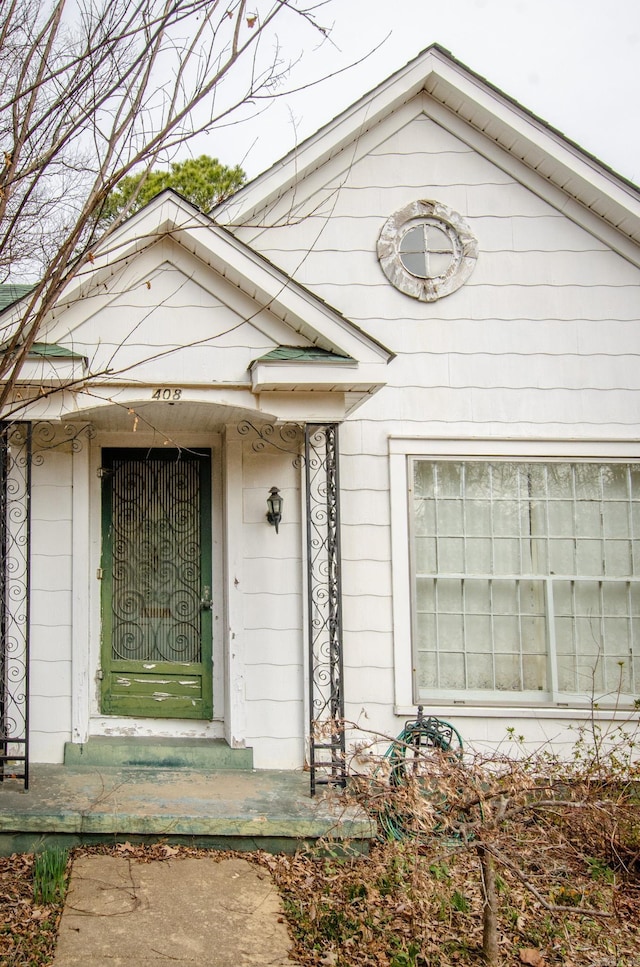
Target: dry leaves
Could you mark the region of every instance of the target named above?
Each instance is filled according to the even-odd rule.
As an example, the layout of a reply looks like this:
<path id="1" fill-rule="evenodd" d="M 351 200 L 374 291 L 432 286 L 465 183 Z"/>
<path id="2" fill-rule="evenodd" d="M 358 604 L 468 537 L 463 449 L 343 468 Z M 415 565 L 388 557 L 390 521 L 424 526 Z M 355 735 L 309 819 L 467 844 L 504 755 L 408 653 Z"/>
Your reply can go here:
<path id="1" fill-rule="evenodd" d="M 236 854 L 257 864 L 274 880 L 282 896 L 293 945 L 292 962 L 307 967 L 481 967 L 483 895 L 474 853 L 442 837 L 433 837 L 429 844 L 391 842 L 374 844 L 368 857 L 342 857 L 327 855 L 214 852 L 219 860 Z M 614 886 L 593 876 L 593 867 L 563 837 L 559 830 L 525 823 L 510 831 L 519 864 L 533 880 L 541 895 L 551 896 L 563 883 L 601 907 L 607 906 L 618 914 L 604 924 L 582 916 L 550 915 L 509 871 L 502 869 L 499 902 L 501 967 L 639 967 L 640 931 L 640 883 L 636 877 L 619 878 Z M 0 963 L 5 967 L 43 967 L 52 960 L 60 909 L 32 903 L 32 857 L 26 854 L 0 859 Z M 126 842 L 110 847 L 88 848 L 82 852 L 113 852 L 138 862 L 165 861 L 178 862 L 185 856 L 213 855 L 204 850 L 162 843 L 143 845 Z M 331 852 L 337 844 L 325 844 Z"/>
<path id="2" fill-rule="evenodd" d="M 545 963 L 544 958 L 538 949 L 532 948 L 522 948 L 519 953 L 520 960 L 522 964 L 529 965 L 529 967 L 543 967 L 544 963 Z"/>

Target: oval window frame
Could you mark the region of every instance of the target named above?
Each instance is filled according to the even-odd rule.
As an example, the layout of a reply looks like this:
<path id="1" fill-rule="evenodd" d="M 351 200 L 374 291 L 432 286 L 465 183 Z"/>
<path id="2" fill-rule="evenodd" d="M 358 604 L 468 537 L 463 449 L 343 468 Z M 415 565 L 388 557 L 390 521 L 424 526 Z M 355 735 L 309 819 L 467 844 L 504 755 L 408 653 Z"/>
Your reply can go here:
<path id="1" fill-rule="evenodd" d="M 377 246 L 377 256 L 384 274 L 396 289 L 420 301 L 433 302 L 456 291 L 467 281 L 474 269 L 478 255 L 478 241 L 460 214 L 435 200 L 417 200 L 402 208 L 387 219 L 379 235 Z M 406 234 L 414 227 L 429 222 L 442 230 L 453 242 L 454 254 L 450 265 L 444 274 L 427 278 L 412 274 L 403 263 L 400 253 L 400 245 Z"/>

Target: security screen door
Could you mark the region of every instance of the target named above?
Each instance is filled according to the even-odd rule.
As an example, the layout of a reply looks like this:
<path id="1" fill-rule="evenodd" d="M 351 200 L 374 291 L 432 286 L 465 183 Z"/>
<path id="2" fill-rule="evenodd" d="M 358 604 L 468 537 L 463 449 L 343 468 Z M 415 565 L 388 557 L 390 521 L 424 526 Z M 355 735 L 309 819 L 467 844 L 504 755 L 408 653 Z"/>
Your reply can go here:
<path id="1" fill-rule="evenodd" d="M 103 486 L 102 509 L 103 537 L 102 572 L 102 712 L 119 715 L 209 719 L 212 715 L 211 537 L 211 451 L 107 449 L 103 451 L 102 482 Z"/>

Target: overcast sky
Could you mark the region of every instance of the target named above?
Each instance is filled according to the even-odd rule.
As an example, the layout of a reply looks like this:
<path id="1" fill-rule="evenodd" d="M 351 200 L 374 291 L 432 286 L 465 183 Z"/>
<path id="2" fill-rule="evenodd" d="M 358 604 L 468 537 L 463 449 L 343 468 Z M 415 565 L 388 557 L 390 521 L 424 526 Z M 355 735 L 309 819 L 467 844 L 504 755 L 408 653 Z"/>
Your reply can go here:
<path id="1" fill-rule="evenodd" d="M 327 74 L 360 58 L 380 44 L 366 61 L 308 91 L 281 99 L 261 119 L 198 139 L 191 151 L 216 155 L 229 164 L 241 163 L 252 178 L 325 123 L 435 41 L 450 51 L 454 56 L 628 179 L 640 183 L 640 0 L 330 0 L 318 17 L 333 26 L 331 41 L 318 47 L 316 39 L 294 27 L 279 38 L 292 58 L 305 50 L 289 81 L 291 86 Z"/>

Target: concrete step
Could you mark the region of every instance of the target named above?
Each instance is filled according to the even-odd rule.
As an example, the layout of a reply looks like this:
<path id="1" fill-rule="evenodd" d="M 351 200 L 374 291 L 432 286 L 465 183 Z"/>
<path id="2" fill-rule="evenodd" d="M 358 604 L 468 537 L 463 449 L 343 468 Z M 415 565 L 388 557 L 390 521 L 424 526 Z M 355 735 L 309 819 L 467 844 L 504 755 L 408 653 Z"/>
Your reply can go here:
<path id="1" fill-rule="evenodd" d="M 239 770 L 251 770 L 253 766 L 252 748 L 232 749 L 224 740 L 176 738 L 93 736 L 88 742 L 80 744 L 69 742 L 65 744 L 64 761 L 65 766 L 95 767 L 131 767 L 140 768 L 149 767 L 164 769 L 188 769 L 220 771 Z"/>
<path id="2" fill-rule="evenodd" d="M 294 852 L 330 838 L 350 853 L 366 852 L 371 838 L 377 834 L 374 823 L 338 789 L 311 799 L 308 773 L 246 770 L 216 771 L 204 769 L 32 764 L 29 790 L 25 793 L 22 781 L 5 779 L 0 785 L 0 855 L 41 850 L 45 844 L 69 847 L 99 843 L 132 842 L 165 842 L 221 849 Z"/>

